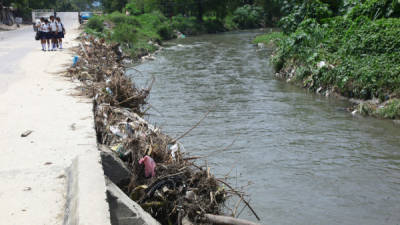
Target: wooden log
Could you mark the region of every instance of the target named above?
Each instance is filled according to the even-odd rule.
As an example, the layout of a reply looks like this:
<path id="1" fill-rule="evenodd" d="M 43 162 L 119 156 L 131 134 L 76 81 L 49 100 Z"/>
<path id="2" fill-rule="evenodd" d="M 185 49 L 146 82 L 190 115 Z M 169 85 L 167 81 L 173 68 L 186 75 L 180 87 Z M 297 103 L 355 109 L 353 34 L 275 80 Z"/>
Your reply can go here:
<path id="1" fill-rule="evenodd" d="M 205 214 L 204 217 L 210 222 L 215 224 L 228 225 L 260 225 L 260 224 L 245 220 L 226 216 L 222 216 L 210 214 Z"/>

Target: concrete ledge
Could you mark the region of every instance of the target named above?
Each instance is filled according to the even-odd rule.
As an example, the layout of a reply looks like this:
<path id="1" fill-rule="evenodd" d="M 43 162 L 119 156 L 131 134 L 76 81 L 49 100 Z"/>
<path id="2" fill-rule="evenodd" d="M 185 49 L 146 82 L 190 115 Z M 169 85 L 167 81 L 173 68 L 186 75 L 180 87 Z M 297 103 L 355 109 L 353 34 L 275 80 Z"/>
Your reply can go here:
<path id="1" fill-rule="evenodd" d="M 105 176 L 109 178 L 112 182 L 119 186 L 124 185 L 128 185 L 130 181 L 130 179 L 132 175 L 130 171 L 126 166 L 122 160 L 107 146 L 103 145 L 99 145 L 99 148 L 101 156 L 103 168 Z"/>
<path id="2" fill-rule="evenodd" d="M 100 161 L 100 156 L 98 151 L 93 152 L 89 151 L 74 159 L 71 166 L 67 169 L 67 198 L 63 225 L 111 225 L 110 218 L 109 206 L 107 201 L 105 181 L 102 167 Z"/>
<path id="3" fill-rule="evenodd" d="M 111 181 L 107 178 L 107 191 L 108 201 L 110 206 L 111 220 L 112 225 L 160 225 L 160 223 L 156 220 L 148 213 L 142 209 L 140 205 L 139 205 L 128 197 L 122 190 Z"/>

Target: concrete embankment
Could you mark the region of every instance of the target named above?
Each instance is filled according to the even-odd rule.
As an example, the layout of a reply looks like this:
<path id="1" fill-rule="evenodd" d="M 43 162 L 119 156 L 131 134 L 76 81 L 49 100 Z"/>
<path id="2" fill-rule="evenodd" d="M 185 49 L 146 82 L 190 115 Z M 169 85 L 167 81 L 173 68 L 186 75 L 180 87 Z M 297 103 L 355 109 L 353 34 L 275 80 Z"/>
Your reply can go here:
<path id="1" fill-rule="evenodd" d="M 108 203 L 106 201 L 106 188 L 94 131 L 92 105 L 91 101 L 85 98 L 74 97 L 76 84 L 59 76 L 58 73 L 65 70 L 65 65 L 71 63 L 71 53 L 68 49 L 55 52 L 41 52 L 39 43 L 34 41 L 32 30 L 26 30 L 11 31 L 16 33 L 5 34 L 6 38 L 2 39 L 0 49 L 1 65 L 0 78 L 7 80 L 0 93 L 0 122 L 1 126 L 0 137 L 1 154 L 0 159 L 0 210 L 1 224 L 87 224 L 106 225 L 110 224 Z M 77 36 L 76 23 L 68 27 L 68 32 L 64 47 L 71 47 L 76 44 L 73 40 Z M 77 13 L 70 13 L 67 18 L 76 21 Z M 20 137 L 25 131 L 30 131 L 26 137 Z"/>

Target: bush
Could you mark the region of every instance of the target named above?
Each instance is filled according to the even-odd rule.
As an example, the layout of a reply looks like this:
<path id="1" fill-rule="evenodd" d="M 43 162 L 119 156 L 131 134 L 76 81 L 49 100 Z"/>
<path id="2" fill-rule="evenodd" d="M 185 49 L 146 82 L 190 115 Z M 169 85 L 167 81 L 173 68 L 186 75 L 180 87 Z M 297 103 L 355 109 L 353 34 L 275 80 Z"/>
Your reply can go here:
<path id="1" fill-rule="evenodd" d="M 129 12 L 130 15 L 138 15 L 142 13 L 142 10 L 138 7 L 137 3 L 131 2 L 127 4 L 125 8 L 126 11 Z"/>
<path id="2" fill-rule="evenodd" d="M 198 23 L 196 18 L 194 17 L 185 17 L 181 15 L 177 15 L 177 16 L 172 17 L 171 26 L 172 28 L 177 30 L 187 35 L 192 35 L 200 33 L 202 33 L 202 31 L 204 31 L 203 27 Z"/>
<path id="3" fill-rule="evenodd" d="M 297 27 L 303 20 L 308 19 L 314 19 L 318 22 L 320 22 L 324 19 L 331 17 L 333 14 L 329 4 L 322 2 L 318 0 L 312 1 L 306 1 L 300 5 L 293 8 L 290 14 L 284 17 L 280 20 L 279 25 L 282 29 L 284 33 L 288 34 L 294 32 L 297 28 Z"/>
<path id="4" fill-rule="evenodd" d="M 335 13 L 339 12 L 340 9 L 343 5 L 343 0 L 321 0 L 321 2 L 326 4 L 330 7 L 328 8 Z"/>
<path id="5" fill-rule="evenodd" d="M 224 19 L 224 28 L 227 30 L 234 30 L 238 29 L 238 25 L 232 20 L 234 19 L 233 15 L 227 15 Z"/>
<path id="6" fill-rule="evenodd" d="M 253 44 L 262 43 L 266 45 L 274 44 L 275 45 L 278 43 L 276 42 L 282 41 L 285 37 L 286 36 L 282 33 L 284 32 L 271 32 L 266 34 L 258 36 L 252 41 Z"/>
<path id="7" fill-rule="evenodd" d="M 139 35 L 145 39 L 148 39 L 159 42 L 164 38 L 162 36 L 168 37 L 172 31 L 172 29 L 166 23 L 167 20 L 165 16 L 164 16 L 159 12 L 156 11 L 151 13 L 146 13 L 135 17 L 139 22 L 140 26 L 138 29 Z"/>
<path id="8" fill-rule="evenodd" d="M 320 87 L 325 88 L 333 87 L 344 96 L 368 99 L 375 97 L 383 99 L 400 87 L 400 60 L 400 54 L 396 49 L 400 49 L 400 19 L 382 19 L 373 21 L 365 17 L 360 17 L 354 21 L 339 17 L 324 20 L 325 24 L 321 25 L 315 20 L 307 19 L 299 24 L 297 30 L 285 38 L 278 42 L 278 50 L 273 58 L 274 67 L 279 70 L 285 66 L 292 66 L 294 61 L 300 71 L 309 71 L 307 76 L 298 78 L 309 88 L 315 90 Z M 322 61 L 334 66 L 320 68 L 316 65 Z"/>
<path id="9" fill-rule="evenodd" d="M 158 27 L 158 31 L 157 32 L 163 40 L 169 40 L 174 38 L 175 36 L 174 32 L 173 31 L 172 27 L 165 23 Z"/>
<path id="10" fill-rule="evenodd" d="M 363 3 L 360 3 L 360 2 L 353 7 L 348 16 L 352 19 L 355 19 L 361 16 L 365 16 L 371 19 L 376 19 L 386 17 L 386 18 L 393 17 L 399 17 L 400 15 L 400 2 L 397 0 L 368 0 Z"/>
<path id="11" fill-rule="evenodd" d="M 86 26 L 91 29 L 97 32 L 102 32 L 104 29 L 104 19 L 102 17 L 98 16 L 93 16 L 93 17 L 89 19 Z"/>
<path id="12" fill-rule="evenodd" d="M 215 18 L 206 18 L 203 24 L 207 33 L 216 33 L 225 31 L 224 24 L 219 20 Z"/>
<path id="13" fill-rule="evenodd" d="M 261 27 L 261 25 L 263 18 L 262 11 L 263 11 L 261 7 L 259 7 L 251 5 L 245 5 L 242 7 L 240 7 L 235 10 L 233 14 L 233 20 L 241 29 L 245 29 Z"/>
<path id="14" fill-rule="evenodd" d="M 396 119 L 400 118 L 400 100 L 398 99 L 396 99 L 389 102 L 389 103 L 382 108 L 378 109 L 377 112 L 378 115 L 384 118 L 392 119 Z"/>
<path id="15" fill-rule="evenodd" d="M 400 20 L 391 18 L 389 19 L 383 19 L 372 21 L 365 17 L 359 17 L 347 31 L 344 37 L 344 50 L 346 54 L 364 54 L 373 55 L 397 52 L 400 48 Z"/>
<path id="16" fill-rule="evenodd" d="M 115 26 L 111 35 L 111 39 L 116 42 L 121 43 L 127 44 L 129 46 L 128 47 L 132 48 L 134 43 L 137 41 L 137 32 L 134 25 L 122 23 Z"/>
<path id="17" fill-rule="evenodd" d="M 119 12 L 113 12 L 113 13 L 106 16 L 106 20 L 108 20 L 112 22 L 116 25 L 123 24 L 127 24 L 135 26 L 140 26 L 140 24 L 136 17 L 132 16 L 128 16 Z"/>

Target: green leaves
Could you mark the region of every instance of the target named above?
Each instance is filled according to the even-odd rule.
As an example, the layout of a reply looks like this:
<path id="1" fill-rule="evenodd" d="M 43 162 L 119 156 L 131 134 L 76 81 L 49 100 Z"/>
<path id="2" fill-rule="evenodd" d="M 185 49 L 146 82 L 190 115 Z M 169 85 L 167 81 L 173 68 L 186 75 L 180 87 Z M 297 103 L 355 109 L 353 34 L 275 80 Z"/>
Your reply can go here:
<path id="1" fill-rule="evenodd" d="M 104 30 L 104 26 L 103 22 L 104 22 L 103 18 L 99 16 L 93 16 L 93 17 L 89 19 L 86 26 L 91 29 L 95 31 L 96 32 L 102 32 Z"/>
<path id="2" fill-rule="evenodd" d="M 239 28 L 244 29 L 252 28 L 256 28 L 261 26 L 261 22 L 263 18 L 262 15 L 262 9 L 263 8 L 252 5 L 245 5 L 242 7 L 240 7 L 235 10 L 233 14 L 233 21 L 238 24 Z"/>
<path id="3" fill-rule="evenodd" d="M 277 42 L 278 48 L 273 59 L 277 69 L 292 67 L 294 61 L 298 71 L 310 71 L 311 75 L 305 77 L 303 72 L 296 73 L 302 79 L 307 79 L 306 84 L 311 90 L 319 87 L 328 88 L 336 87 L 341 94 L 350 97 L 356 97 L 364 99 L 369 99 L 376 97 L 383 99 L 391 93 L 395 93 L 400 88 L 400 19 L 394 18 L 372 20 L 365 16 L 361 16 L 353 20 L 343 17 L 326 18 L 320 21 L 314 19 L 306 18 L 297 25 L 295 31 L 290 33 L 284 40 Z M 316 65 L 323 60 L 329 66 L 318 70 Z"/>
<path id="4" fill-rule="evenodd" d="M 386 18 L 393 17 L 397 17 L 397 19 L 400 15 L 400 2 L 397 0 L 366 0 L 365 2 L 361 3 L 362 2 L 355 3 L 353 8 L 349 11 L 348 16 L 350 18 L 355 19 L 361 16 L 365 16 L 373 20 L 385 17 Z"/>
<path id="5" fill-rule="evenodd" d="M 290 11 L 290 14 L 284 17 L 280 20 L 279 25 L 286 34 L 294 32 L 302 21 L 306 19 L 314 19 L 319 22 L 326 18 L 333 16 L 333 13 L 331 9 L 329 4 L 322 2 L 318 0 L 312 0 L 308 1 L 305 1 L 300 4 L 296 4 Z"/>

